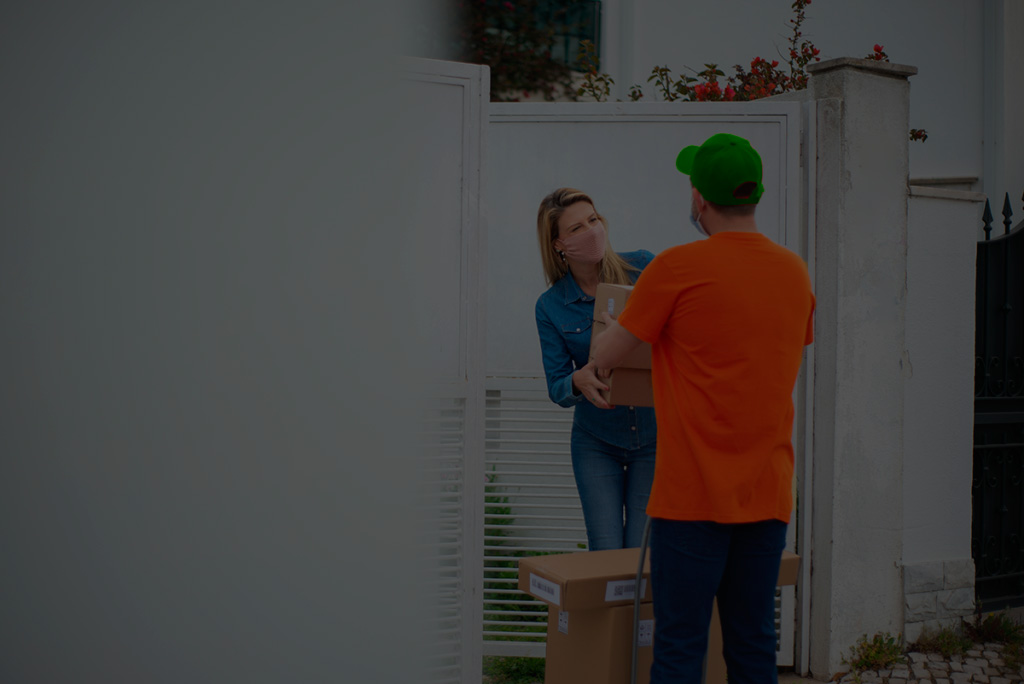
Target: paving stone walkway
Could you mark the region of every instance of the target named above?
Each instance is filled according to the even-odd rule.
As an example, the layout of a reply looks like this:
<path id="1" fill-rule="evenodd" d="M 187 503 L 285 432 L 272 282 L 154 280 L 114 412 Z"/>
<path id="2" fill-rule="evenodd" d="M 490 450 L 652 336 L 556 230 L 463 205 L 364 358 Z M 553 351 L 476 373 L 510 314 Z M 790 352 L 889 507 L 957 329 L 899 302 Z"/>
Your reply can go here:
<path id="1" fill-rule="evenodd" d="M 1003 645 L 994 643 L 977 644 L 963 656 L 954 656 L 947 658 L 940 654 L 912 652 L 908 653 L 905 664 L 898 665 L 889 670 L 865 671 L 858 674 L 848 673 L 839 678 L 840 684 L 854 684 L 858 682 L 866 684 L 1011 684 L 1024 681 L 1024 666 L 1009 667 L 1003 658 Z"/>

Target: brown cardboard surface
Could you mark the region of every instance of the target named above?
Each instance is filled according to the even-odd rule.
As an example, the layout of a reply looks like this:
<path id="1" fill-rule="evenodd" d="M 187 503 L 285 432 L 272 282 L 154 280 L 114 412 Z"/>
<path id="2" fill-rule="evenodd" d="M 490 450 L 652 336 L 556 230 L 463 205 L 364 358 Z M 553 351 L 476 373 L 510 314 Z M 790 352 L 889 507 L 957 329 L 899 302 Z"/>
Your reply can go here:
<path id="1" fill-rule="evenodd" d="M 606 329 L 601 314 L 606 311 L 616 317 L 621 313 L 630 294 L 633 290 L 633 286 L 599 283 L 596 290 L 591 339 L 591 351 L 593 350 L 594 342 L 599 335 Z M 619 367 L 645 369 L 651 369 L 651 344 L 644 342 L 630 353 L 622 362 Z"/>
<path id="2" fill-rule="evenodd" d="M 578 611 L 560 611 L 557 607 L 549 606 L 545 672 L 545 684 L 627 684 L 631 679 L 634 606 L 630 605 Z M 640 607 L 640 645 L 637 650 L 637 684 L 648 684 L 653 657 L 653 605 L 643 602 Z"/>
<path id="3" fill-rule="evenodd" d="M 629 681 L 629 668 L 631 660 L 633 607 L 631 591 L 622 600 L 605 601 L 610 587 L 633 586 L 639 549 L 586 552 L 523 558 L 519 566 L 519 589 L 549 602 L 549 614 L 545 684 L 610 684 Z M 716 600 L 710 625 L 705 684 L 726 684 L 726 666 L 722 652 L 721 626 Z M 784 550 L 780 564 L 778 586 L 794 585 L 799 577 L 800 557 Z M 652 647 L 639 649 L 638 684 L 647 684 L 653 658 Z M 653 619 L 652 590 L 646 585 L 641 605 L 641 620 Z M 545 587 L 558 589 L 558 602 L 552 601 L 553 596 L 545 591 Z M 539 586 L 531 588 L 531 575 L 542 580 Z M 644 565 L 644 579 L 649 578 L 649 558 Z"/>
<path id="4" fill-rule="evenodd" d="M 522 558 L 519 562 L 519 589 L 565 611 L 588 610 L 632 603 L 639 555 L 639 548 L 582 552 Z M 652 594 L 649 584 L 649 553 L 644 566 L 641 591 L 641 601 L 650 603 Z"/>
<path id="5" fill-rule="evenodd" d="M 800 564 L 800 556 L 787 551 L 783 551 L 782 559 L 780 565 L 779 577 L 777 581 L 777 586 L 782 586 L 795 585 L 798 579 Z"/>
<path id="6" fill-rule="evenodd" d="M 613 370 L 609 378 L 604 381 L 610 390 L 601 393 L 606 402 L 614 406 L 635 406 L 654 407 L 653 382 L 650 370 L 620 367 Z"/>

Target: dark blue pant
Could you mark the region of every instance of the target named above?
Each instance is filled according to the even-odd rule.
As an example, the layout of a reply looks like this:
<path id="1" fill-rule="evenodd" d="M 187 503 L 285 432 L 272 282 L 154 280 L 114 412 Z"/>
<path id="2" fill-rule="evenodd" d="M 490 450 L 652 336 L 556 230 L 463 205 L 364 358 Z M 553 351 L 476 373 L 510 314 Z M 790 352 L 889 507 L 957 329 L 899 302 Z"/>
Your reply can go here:
<path id="1" fill-rule="evenodd" d="M 640 547 L 646 519 L 646 508 L 654 475 L 656 444 L 652 443 L 637 449 L 627 449 L 613 446 L 581 429 L 574 428 L 571 435 L 571 454 L 574 475 L 583 510 L 589 551 Z"/>
<path id="2" fill-rule="evenodd" d="M 787 524 L 777 520 L 740 524 L 724 524 L 696 521 L 678 521 L 654 518 L 651 531 L 651 577 L 655 611 L 654 663 L 651 670 L 651 684 L 700 684 L 714 598 L 717 594 L 722 630 L 724 655 L 730 684 L 777 684 L 776 632 L 774 624 L 775 596 L 781 554 L 784 548 Z"/>

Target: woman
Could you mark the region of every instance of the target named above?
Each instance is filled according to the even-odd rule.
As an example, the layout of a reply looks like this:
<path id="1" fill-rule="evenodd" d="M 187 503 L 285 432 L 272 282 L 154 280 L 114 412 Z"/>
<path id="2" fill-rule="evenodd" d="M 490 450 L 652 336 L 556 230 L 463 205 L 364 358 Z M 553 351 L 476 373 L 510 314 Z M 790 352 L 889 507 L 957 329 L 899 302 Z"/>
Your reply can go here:
<path id="1" fill-rule="evenodd" d="M 616 254 L 607 242 L 605 219 L 597 213 L 590 197 L 576 189 L 560 188 L 543 199 L 538 212 L 537 228 L 545 277 L 550 287 L 536 301 L 536 319 L 550 399 L 561 406 L 575 406 L 571 442 L 573 470 L 582 505 L 590 550 L 640 547 L 647 501 L 654 473 L 656 426 L 653 408 L 622 406 L 610 408 L 598 392 L 608 387 L 589 369 L 583 369 L 588 360 L 596 289 L 599 282 L 631 284 L 654 256 L 646 250 Z"/>

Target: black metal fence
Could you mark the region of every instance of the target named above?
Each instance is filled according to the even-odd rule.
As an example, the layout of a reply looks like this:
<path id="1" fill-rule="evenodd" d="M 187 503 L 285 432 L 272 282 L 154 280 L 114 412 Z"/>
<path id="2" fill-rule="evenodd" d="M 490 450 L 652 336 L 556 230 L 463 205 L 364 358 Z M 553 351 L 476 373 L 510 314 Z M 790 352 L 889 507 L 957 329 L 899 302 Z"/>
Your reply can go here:
<path id="1" fill-rule="evenodd" d="M 1012 208 L 1007 194 L 1003 208 L 1003 234 L 993 238 L 993 217 L 987 201 L 983 217 L 985 238 L 977 244 L 976 309 L 975 407 L 972 498 L 972 554 L 976 568 L 976 602 L 979 610 L 986 611 L 1024 605 L 1024 220 L 1011 230 Z"/>

